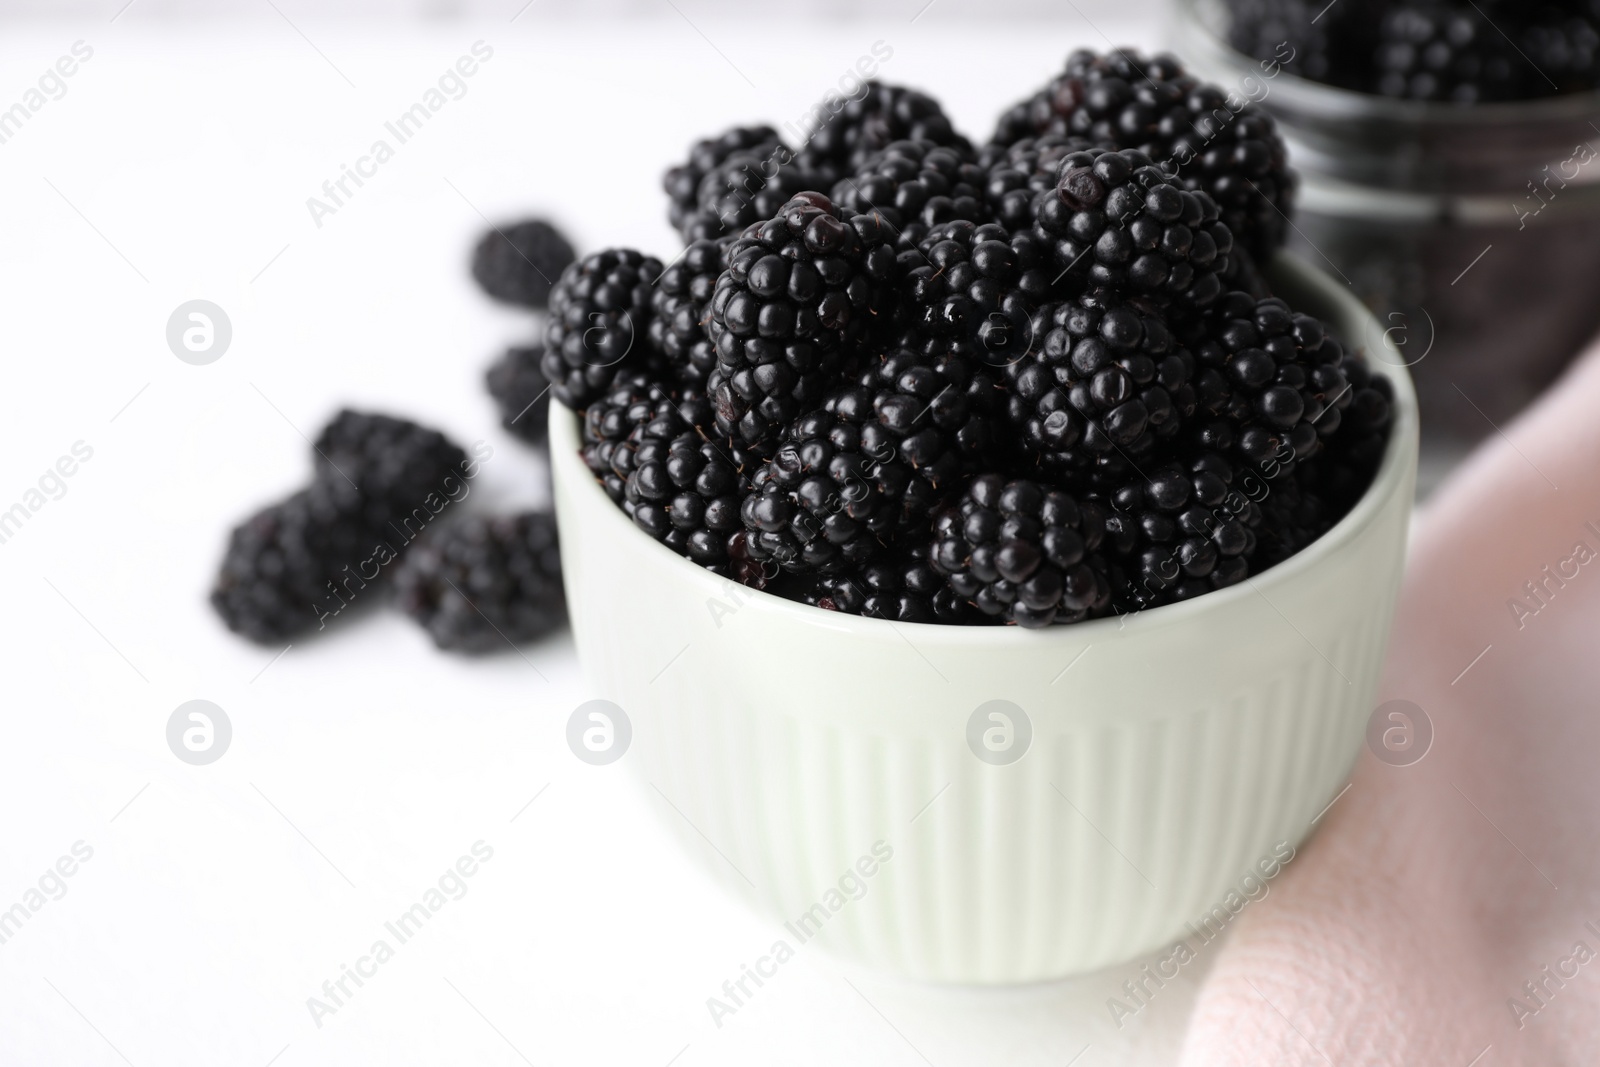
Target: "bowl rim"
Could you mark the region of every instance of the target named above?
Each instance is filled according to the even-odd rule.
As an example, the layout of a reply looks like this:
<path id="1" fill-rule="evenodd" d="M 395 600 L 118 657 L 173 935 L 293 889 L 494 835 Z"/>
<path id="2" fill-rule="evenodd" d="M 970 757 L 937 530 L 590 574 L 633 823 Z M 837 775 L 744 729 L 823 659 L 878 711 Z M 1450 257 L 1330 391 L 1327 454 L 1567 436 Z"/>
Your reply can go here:
<path id="1" fill-rule="evenodd" d="M 639 531 L 607 495 L 579 456 L 579 418 L 558 401 L 552 404 L 549 429 L 552 467 L 557 469 L 556 507 L 569 491 L 584 507 L 605 516 L 600 522 L 618 525 L 655 564 L 679 569 L 681 578 L 711 598 L 722 598 L 735 587 L 743 598 L 739 612 L 756 611 L 806 627 L 820 627 L 866 639 L 893 636 L 909 626 L 920 642 L 967 648 L 1010 647 L 1028 641 L 1070 648 L 1109 638 L 1114 633 L 1128 634 L 1188 624 L 1194 617 L 1225 610 L 1257 594 L 1274 605 L 1270 592 L 1291 583 L 1354 540 L 1409 487 L 1417 451 L 1418 413 L 1416 394 L 1399 352 L 1360 300 L 1323 272 L 1290 252 L 1279 251 L 1267 271 L 1289 283 L 1287 288 L 1313 293 L 1317 301 L 1337 307 L 1341 318 L 1362 317 L 1376 334 L 1392 361 L 1369 354 L 1368 367 L 1390 379 L 1395 391 L 1395 413 L 1383 459 L 1363 498 L 1330 530 L 1288 559 L 1240 583 L 1183 601 L 1141 611 L 1037 629 L 1008 625 L 965 625 L 890 621 L 827 610 L 749 587 L 697 565 Z M 558 447 L 563 439 L 572 447 Z"/>

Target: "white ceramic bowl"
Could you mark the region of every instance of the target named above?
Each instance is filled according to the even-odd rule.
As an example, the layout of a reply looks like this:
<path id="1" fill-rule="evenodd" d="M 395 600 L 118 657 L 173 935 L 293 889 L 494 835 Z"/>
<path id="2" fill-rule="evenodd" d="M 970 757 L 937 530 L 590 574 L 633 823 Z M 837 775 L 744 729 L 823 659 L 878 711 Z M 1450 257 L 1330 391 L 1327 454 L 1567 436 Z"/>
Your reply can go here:
<path id="1" fill-rule="evenodd" d="M 634 727 L 625 758 L 669 826 L 719 880 L 780 922 L 791 948 L 810 938 L 853 960 L 926 980 L 985 983 L 1036 981 L 1110 965 L 1171 942 L 1285 842 L 1297 843 L 1341 786 L 1364 739 L 1401 575 L 1416 465 L 1418 424 L 1413 391 L 1393 349 L 1372 362 L 1393 381 L 1399 402 L 1388 451 L 1369 493 L 1339 525 L 1304 552 L 1238 586 L 1137 615 L 1036 631 L 892 623 L 832 613 L 733 585 L 649 540 L 609 500 L 578 458 L 578 420 L 562 406 L 551 408 L 552 461 L 565 575 L 578 651 L 592 695 L 619 704 Z M 1271 273 L 1278 292 L 1297 308 L 1319 315 L 1351 344 L 1384 344 L 1381 330 L 1349 292 L 1299 261 L 1280 256 Z M 967 739 L 975 710 L 1005 700 L 1026 713 L 1031 742 L 1016 723 L 1008 765 L 981 761 Z"/>

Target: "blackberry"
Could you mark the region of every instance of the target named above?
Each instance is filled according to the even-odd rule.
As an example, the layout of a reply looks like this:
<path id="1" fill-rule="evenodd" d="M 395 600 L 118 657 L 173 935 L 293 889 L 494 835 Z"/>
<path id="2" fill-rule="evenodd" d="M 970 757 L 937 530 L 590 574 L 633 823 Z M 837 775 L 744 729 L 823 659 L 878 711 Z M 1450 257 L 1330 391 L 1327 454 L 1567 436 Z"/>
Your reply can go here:
<path id="1" fill-rule="evenodd" d="M 1259 543 L 1251 563 L 1252 572 L 1259 573 L 1287 559 L 1307 547 L 1329 530 L 1343 513 L 1324 498 L 1317 474 L 1313 469 L 1325 466 L 1326 456 L 1264 483 L 1266 491 L 1259 504 L 1262 519 L 1258 530 Z"/>
<path id="2" fill-rule="evenodd" d="M 530 444 L 542 444 L 547 438 L 549 403 L 549 384 L 540 369 L 544 351 L 543 345 L 537 344 L 509 347 L 501 358 L 488 369 L 485 376 L 486 386 L 500 413 L 502 427 Z"/>
<path id="3" fill-rule="evenodd" d="M 651 380 L 646 374 L 634 372 L 619 376 L 608 392 L 591 403 L 584 412 L 581 456 L 613 501 L 631 513 L 625 502 L 626 481 L 632 470 L 631 439 L 639 428 L 656 420 L 664 420 L 670 433 L 682 424 L 692 423 L 694 412 L 686 419 L 679 412 L 679 402 L 665 384 Z M 705 411 L 703 399 L 698 404 Z"/>
<path id="4" fill-rule="evenodd" d="M 684 216 L 679 231 L 686 242 L 739 235 L 749 225 L 771 218 L 793 196 L 804 191 L 827 187 L 827 182 L 798 165 L 789 149 L 775 142 L 769 145 L 733 152 L 700 180 L 696 210 Z"/>
<path id="5" fill-rule="evenodd" d="M 652 347 L 662 355 L 680 383 L 702 389 L 716 364 L 716 353 L 706 328 L 709 322 L 709 304 L 718 278 L 727 265 L 726 255 L 735 242 L 727 238 L 716 241 L 698 240 L 691 242 L 683 254 L 662 273 L 651 295 L 652 315 L 648 335 Z"/>
<path id="6" fill-rule="evenodd" d="M 928 562 L 929 544 L 916 544 L 842 574 L 818 577 L 802 596 L 806 602 L 823 609 L 898 622 L 960 624 L 980 624 L 989 620 L 949 588 L 948 580 Z"/>
<path id="7" fill-rule="evenodd" d="M 1445 100 L 1468 105 L 1483 100 L 1505 100 L 1524 95 L 1523 84 L 1533 72 L 1512 43 L 1477 9 L 1442 3 L 1411 3 L 1396 5 L 1381 18 L 1374 60 L 1377 71 L 1376 90 L 1385 96 L 1419 100 Z"/>
<path id="8" fill-rule="evenodd" d="M 746 150 L 769 151 L 780 144 L 777 132 L 770 127 L 769 126 L 733 127 L 714 137 L 698 140 L 691 147 L 685 161 L 670 168 L 663 174 L 662 185 L 669 198 L 669 221 L 675 230 L 682 231 L 689 218 L 697 210 L 700 185 L 705 176 L 719 166 L 733 153 Z"/>
<path id="9" fill-rule="evenodd" d="M 936 99 L 915 90 L 869 80 L 858 95 L 840 102 L 842 106 L 821 120 L 794 159 L 802 170 L 816 176 L 822 188 L 832 188 L 837 181 L 860 170 L 872 155 L 895 141 L 918 140 L 953 148 L 969 160 L 973 156 L 971 142 L 956 132 Z"/>
<path id="10" fill-rule="evenodd" d="M 898 442 L 896 449 L 922 471 L 943 465 L 945 452 L 956 455 L 963 470 L 1001 458 L 1006 397 L 997 375 L 971 346 L 934 339 L 924 339 L 912 332 L 868 363 L 857 384 L 871 395 L 870 405 L 880 425 Z"/>
<path id="11" fill-rule="evenodd" d="M 876 394 L 868 387 L 855 387 L 828 396 L 822 409 L 800 417 L 785 433 L 773 458 L 756 472 L 740 513 L 751 534 L 750 550 L 755 559 L 773 561 L 789 572 L 835 574 L 873 558 L 886 542 L 924 522 L 959 475 L 960 463 L 951 442 L 935 425 L 919 428 L 920 416 L 929 406 L 921 398 L 893 387 Z M 933 388 L 935 374 L 920 374 Z"/>
<path id="12" fill-rule="evenodd" d="M 1105 510 L 1093 502 L 1080 502 L 1065 491 L 1027 480 L 1008 480 L 1003 474 L 984 474 L 970 481 L 957 504 L 935 516 L 931 563 L 948 578 L 951 589 L 985 614 L 1031 628 L 1078 621 L 1101 613 L 1109 606 L 1111 591 L 1105 562 L 1096 553 L 1104 537 Z"/>
<path id="13" fill-rule="evenodd" d="M 1109 495 L 1111 510 L 1106 521 L 1106 551 L 1112 560 L 1114 599 L 1118 612 L 1136 611 L 1188 598 L 1243 581 L 1251 572 L 1251 558 L 1257 547 L 1257 530 L 1262 524 L 1261 509 L 1236 483 L 1235 467 L 1217 453 L 1203 452 L 1190 459 L 1155 465 Z"/>
<path id="14" fill-rule="evenodd" d="M 1341 366 L 1350 387 L 1349 405 L 1342 411 L 1338 431 L 1325 441 L 1323 453 L 1306 466 L 1305 486 L 1326 502 L 1332 522 L 1342 518 L 1364 495 L 1380 465 L 1387 448 L 1394 400 L 1393 387 L 1382 374 L 1374 374 L 1359 353 L 1351 353 Z"/>
<path id="15" fill-rule="evenodd" d="M 1090 286 L 1151 295 L 1166 304 L 1189 308 L 1205 307 L 1223 292 L 1218 272 L 1226 272 L 1234 238 L 1227 226 L 1219 222 L 1216 205 L 1206 193 L 1184 190 L 1139 151 L 1090 149 L 1063 157 L 1055 191 L 1040 194 L 1033 203 L 1036 233 L 1053 247 L 1056 267 L 1071 276 L 1084 277 Z"/>
<path id="16" fill-rule="evenodd" d="M 974 222 L 987 222 L 990 216 L 983 198 L 984 171 L 955 149 L 924 141 L 896 141 L 871 156 L 854 175 L 841 178 L 833 187 L 833 200 L 843 211 L 855 213 L 886 211 L 898 229 L 897 246 L 903 250 L 915 249 L 933 226 L 956 219 Z"/>
<path id="17" fill-rule="evenodd" d="M 556 399 L 579 411 L 606 389 L 621 371 L 639 366 L 658 371 L 663 369 L 648 343 L 651 289 L 663 270 L 660 261 L 629 249 L 613 249 L 595 253 L 567 267 L 550 295 L 550 315 L 545 334 L 545 352 L 541 367 Z"/>
<path id="18" fill-rule="evenodd" d="M 728 252 L 728 269 L 718 278 L 711 303 L 710 336 L 717 350 L 718 367 L 709 380 L 719 431 L 742 445 L 769 451 L 784 427 L 802 412 L 815 408 L 827 388 L 851 360 L 876 317 L 887 319 L 898 268 L 887 230 L 876 215 L 858 215 L 848 219 L 821 193 L 803 193 L 788 202 L 773 219 L 747 230 Z"/>
<path id="19" fill-rule="evenodd" d="M 1227 40 L 1234 49 L 1258 60 L 1277 63 L 1286 71 L 1311 80 L 1331 82 L 1340 68 L 1342 47 L 1346 42 L 1338 27 L 1349 22 L 1341 10 L 1326 11 L 1321 3 L 1314 4 L 1303 0 L 1228 0 Z"/>
<path id="20" fill-rule="evenodd" d="M 901 253 L 901 267 L 907 270 L 902 286 L 902 308 L 918 335 L 970 340 L 987 364 L 997 368 L 1012 364 L 1026 352 L 1031 342 L 1029 323 L 1034 310 L 1052 294 L 1048 247 L 1032 232 L 1009 234 L 998 224 L 976 225 L 969 221 L 955 221 L 933 226 L 915 253 Z"/>
<path id="21" fill-rule="evenodd" d="M 613 455 L 613 471 L 626 470 L 623 503 L 636 525 L 654 539 L 699 565 L 755 585 L 761 584 L 761 567 L 752 565 L 745 545 L 747 537 L 740 515 L 740 502 L 750 491 L 750 478 L 741 461 L 725 444 L 708 438 L 694 420 L 698 417 L 709 420 L 709 408 L 688 402 L 664 409 L 629 433 L 624 450 Z"/>
<path id="22" fill-rule="evenodd" d="M 1040 193 L 1054 190 L 1057 184 L 1061 160 L 1069 155 L 1095 147 L 1093 143 L 1083 138 L 1062 134 L 1048 134 L 1037 137 L 1027 137 L 1006 145 L 990 144 L 979 155 L 979 165 L 985 169 L 985 198 L 996 220 L 1008 230 L 1015 233 L 1029 229 L 1033 223 L 1032 204 Z"/>
<path id="23" fill-rule="evenodd" d="M 364 413 L 343 409 L 320 433 L 314 444 L 317 479 L 339 491 L 360 494 L 358 505 L 380 526 L 394 516 L 408 516 L 420 511 L 426 524 L 428 498 L 444 499 L 449 493 L 451 480 L 465 479 L 468 462 L 466 453 L 442 434 L 409 421 L 385 415 Z"/>
<path id="24" fill-rule="evenodd" d="M 384 535 L 352 500 L 353 494 L 336 492 L 330 484 L 318 483 L 256 513 L 232 530 L 210 601 L 229 629 L 263 645 L 285 641 L 311 628 L 323 618 L 342 609 L 344 601 L 336 597 L 335 584 L 372 557 Z M 366 579 L 355 579 L 363 587 Z"/>
<path id="25" fill-rule="evenodd" d="M 485 293 L 499 301 L 536 309 L 545 308 L 555 280 L 576 257 L 572 244 L 552 225 L 541 219 L 531 219 L 509 225 L 493 228 L 482 236 L 474 249 L 471 268 L 473 276 Z"/>
<path id="26" fill-rule="evenodd" d="M 549 513 L 529 512 L 492 518 L 468 517 L 435 538 L 425 539 L 402 563 L 395 579 L 401 609 L 426 629 L 439 649 L 481 654 L 545 635 L 564 624 L 566 612 L 555 519 Z"/>
<path id="27" fill-rule="evenodd" d="M 1200 82 L 1169 54 L 1145 57 L 1136 52 L 1116 51 L 1101 55 L 1081 49 L 1069 56 L 1064 72 L 1033 97 L 1014 106 L 1001 119 L 992 141 L 1002 145 L 1040 134 L 1077 135 L 1114 148 L 1138 150 L 1173 174 L 1185 190 L 1207 193 L 1218 206 L 1223 221 L 1238 242 L 1263 262 L 1282 244 L 1296 180 L 1287 166 L 1287 151 L 1272 119 L 1253 104 L 1229 108 L 1225 91 Z"/>
<path id="28" fill-rule="evenodd" d="M 1099 291 L 1071 301 L 1047 305 L 1034 317 L 1032 350 L 1006 370 L 1010 391 L 1008 414 L 1025 447 L 1045 469 L 1087 486 L 1125 475 L 1129 464 L 1177 435 L 1197 407 L 1194 357 L 1180 345 L 1159 310 L 1143 298 L 1127 300 Z"/>
<path id="29" fill-rule="evenodd" d="M 1291 311 L 1280 298 L 1257 300 L 1244 292 L 1233 292 L 1220 299 L 1206 314 L 1183 326 L 1183 339 L 1193 353 L 1197 369 L 1195 387 L 1203 417 L 1195 435 L 1201 447 L 1232 453 L 1249 466 L 1276 460 L 1288 466 L 1317 454 L 1324 440 L 1338 431 L 1342 413 L 1351 401 L 1342 348 L 1315 317 Z"/>

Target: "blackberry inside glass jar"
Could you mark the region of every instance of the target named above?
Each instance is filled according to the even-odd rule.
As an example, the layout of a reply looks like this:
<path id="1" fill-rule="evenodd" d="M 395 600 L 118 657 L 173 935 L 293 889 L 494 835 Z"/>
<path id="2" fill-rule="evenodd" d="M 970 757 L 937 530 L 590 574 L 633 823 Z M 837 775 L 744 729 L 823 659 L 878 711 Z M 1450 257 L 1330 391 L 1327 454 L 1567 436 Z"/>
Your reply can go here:
<path id="1" fill-rule="evenodd" d="M 1284 37 L 1262 60 L 1240 53 L 1227 43 L 1236 5 L 1213 0 L 1179 0 L 1173 41 L 1197 73 L 1265 109 L 1276 118 L 1302 182 L 1288 247 L 1351 286 L 1373 311 L 1408 363 L 1419 391 L 1425 447 L 1446 452 L 1490 434 L 1548 385 L 1600 327 L 1600 304 L 1589 291 L 1600 270 L 1600 91 L 1584 90 L 1526 100 L 1467 103 L 1397 99 L 1308 80 L 1290 71 L 1316 75 L 1326 58 L 1304 54 L 1315 43 L 1287 20 L 1277 24 Z M 1383 351 L 1372 337 L 1366 350 Z"/>

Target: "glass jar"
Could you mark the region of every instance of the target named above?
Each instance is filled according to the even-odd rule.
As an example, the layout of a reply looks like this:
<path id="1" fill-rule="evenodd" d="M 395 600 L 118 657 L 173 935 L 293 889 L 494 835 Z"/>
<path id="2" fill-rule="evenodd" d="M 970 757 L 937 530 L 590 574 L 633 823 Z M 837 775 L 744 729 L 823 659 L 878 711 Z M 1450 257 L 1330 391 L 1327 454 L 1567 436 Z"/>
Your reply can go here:
<path id="1" fill-rule="evenodd" d="M 1278 61 L 1252 59 L 1226 44 L 1227 13 L 1220 0 L 1177 0 L 1171 45 L 1197 75 L 1233 94 L 1229 107 L 1251 100 L 1276 118 L 1301 181 L 1288 246 L 1351 286 L 1375 313 L 1410 365 L 1420 396 L 1424 442 L 1446 451 L 1490 434 L 1545 388 L 1600 326 L 1600 92 L 1471 106 L 1403 101 L 1322 85 L 1285 72 L 1278 65 L 1294 56 L 1288 41 L 1278 48 Z"/>

